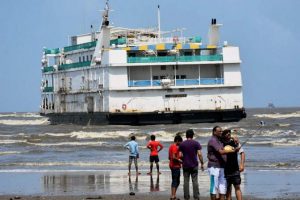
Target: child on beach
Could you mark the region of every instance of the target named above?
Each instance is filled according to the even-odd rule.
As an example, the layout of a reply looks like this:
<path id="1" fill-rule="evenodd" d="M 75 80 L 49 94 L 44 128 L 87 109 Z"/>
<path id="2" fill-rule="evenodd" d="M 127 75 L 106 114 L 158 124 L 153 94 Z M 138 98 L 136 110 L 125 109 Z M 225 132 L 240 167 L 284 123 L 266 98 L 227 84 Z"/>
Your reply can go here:
<path id="1" fill-rule="evenodd" d="M 125 145 L 123 146 L 129 150 L 129 157 L 128 172 L 129 170 L 128 175 L 131 175 L 131 169 L 132 161 L 134 161 L 136 171 L 136 175 L 139 175 L 137 160 L 139 158 L 139 154 L 138 145 L 136 141 L 135 142 L 136 137 L 135 136 L 131 136 L 131 141 L 125 144 Z"/>
<path id="2" fill-rule="evenodd" d="M 176 192 L 178 187 L 180 183 L 180 172 L 182 160 L 181 159 L 181 154 L 179 151 L 179 146 L 183 140 L 181 136 L 180 135 L 176 135 L 174 139 L 174 143 L 170 145 L 169 150 L 169 166 L 171 170 L 172 179 L 171 188 L 171 196 L 170 200 L 176 200 Z"/>
<path id="3" fill-rule="evenodd" d="M 157 172 L 157 174 L 162 174 L 159 171 L 159 160 L 158 153 L 163 149 L 163 145 L 158 141 L 155 141 L 155 135 L 151 135 L 150 138 L 151 139 L 149 142 L 148 141 L 147 148 L 150 149 L 150 159 L 149 157 L 150 163 L 150 172 L 146 174 L 151 175 L 152 175 L 153 166 L 153 162 L 157 163 L 156 164 Z"/>

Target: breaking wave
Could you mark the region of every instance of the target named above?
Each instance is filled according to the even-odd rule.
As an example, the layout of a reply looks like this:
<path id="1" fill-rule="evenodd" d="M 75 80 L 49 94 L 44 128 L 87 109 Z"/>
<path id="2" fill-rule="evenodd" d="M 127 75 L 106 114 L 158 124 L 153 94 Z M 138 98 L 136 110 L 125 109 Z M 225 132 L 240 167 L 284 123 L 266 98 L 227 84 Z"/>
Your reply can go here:
<path id="1" fill-rule="evenodd" d="M 27 141 L 25 140 L 0 140 L 0 144 L 10 144 L 23 143 Z"/>
<path id="2" fill-rule="evenodd" d="M 9 125 L 48 125 L 49 123 L 48 119 L 46 118 L 40 118 L 42 119 L 30 120 L 12 120 L 10 119 L 0 120 L 0 124 Z"/>
<path id="3" fill-rule="evenodd" d="M 100 146 L 104 144 L 104 142 L 68 142 L 52 143 L 39 143 L 25 142 L 28 144 L 38 146 Z"/>
<path id="4" fill-rule="evenodd" d="M 257 114 L 252 116 L 254 116 L 260 118 L 265 118 L 278 119 L 293 118 L 299 118 L 300 116 L 300 111 L 295 112 L 286 114 L 277 113 L 271 114 Z"/>
<path id="5" fill-rule="evenodd" d="M 17 154 L 21 154 L 23 152 L 13 151 L 3 151 L 5 152 L 0 152 L 0 156 L 5 155 Z"/>
<path id="6" fill-rule="evenodd" d="M 268 140 L 258 141 L 248 141 L 247 144 L 257 146 L 300 146 L 300 141 L 299 139 L 293 140 L 295 139 L 280 138 L 282 139 L 273 139 L 272 141 Z"/>
<path id="7" fill-rule="evenodd" d="M 1 113 L 0 116 L 0 118 L 15 117 L 30 118 L 44 118 L 37 113 Z"/>

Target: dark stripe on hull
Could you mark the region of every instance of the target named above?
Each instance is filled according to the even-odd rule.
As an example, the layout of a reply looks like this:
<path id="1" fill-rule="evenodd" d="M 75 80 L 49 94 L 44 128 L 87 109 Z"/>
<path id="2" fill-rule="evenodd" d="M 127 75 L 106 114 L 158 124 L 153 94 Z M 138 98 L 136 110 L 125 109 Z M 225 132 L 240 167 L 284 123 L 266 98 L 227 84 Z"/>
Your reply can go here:
<path id="1" fill-rule="evenodd" d="M 233 110 L 205 110 L 178 112 L 164 112 L 132 113 L 102 113 L 98 112 L 94 113 L 62 113 L 40 114 L 48 117 L 52 125 L 53 124 L 71 124 L 90 125 L 113 124 L 127 124 L 131 125 L 154 124 L 182 123 L 190 123 L 213 122 L 227 122 L 238 121 L 246 117 L 246 113 L 244 109 L 235 109 Z"/>

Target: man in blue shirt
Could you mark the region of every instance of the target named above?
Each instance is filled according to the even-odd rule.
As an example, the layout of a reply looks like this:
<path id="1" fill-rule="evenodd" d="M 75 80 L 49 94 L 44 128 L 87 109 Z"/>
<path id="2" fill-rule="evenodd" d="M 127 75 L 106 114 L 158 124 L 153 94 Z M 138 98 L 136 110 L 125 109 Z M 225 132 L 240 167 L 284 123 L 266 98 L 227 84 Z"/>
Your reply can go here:
<path id="1" fill-rule="evenodd" d="M 138 171 L 137 159 L 139 158 L 139 154 L 138 145 L 136 141 L 135 142 L 136 137 L 135 136 L 131 136 L 131 141 L 125 144 L 124 147 L 128 149 L 129 151 L 129 160 L 128 171 L 129 169 L 128 175 L 132 174 L 131 173 L 131 169 L 132 161 L 134 161 L 136 171 L 136 175 L 139 175 L 140 173 Z"/>

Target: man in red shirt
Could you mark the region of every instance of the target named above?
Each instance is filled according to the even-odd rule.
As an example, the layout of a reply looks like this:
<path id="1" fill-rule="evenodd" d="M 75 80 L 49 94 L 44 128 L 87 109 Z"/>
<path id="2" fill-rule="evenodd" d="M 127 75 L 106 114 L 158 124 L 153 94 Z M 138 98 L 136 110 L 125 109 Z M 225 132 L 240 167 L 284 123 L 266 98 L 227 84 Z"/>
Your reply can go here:
<path id="1" fill-rule="evenodd" d="M 159 171 L 159 163 L 158 165 L 159 160 L 158 153 L 163 149 L 163 145 L 158 141 L 155 141 L 155 135 L 151 135 L 150 138 L 151 140 L 148 142 L 147 147 L 149 150 L 150 148 L 150 172 L 146 174 L 151 175 L 152 175 L 153 163 L 154 162 L 156 163 L 157 173 L 160 174 L 162 174 Z"/>
<path id="2" fill-rule="evenodd" d="M 176 192 L 178 187 L 180 183 L 180 170 L 182 161 L 181 158 L 182 157 L 180 152 L 179 151 L 179 146 L 180 144 L 183 140 L 181 136 L 180 135 L 176 135 L 174 139 L 174 143 L 170 145 L 169 150 L 169 166 L 171 170 L 172 179 L 171 188 L 171 200 L 176 200 Z"/>

